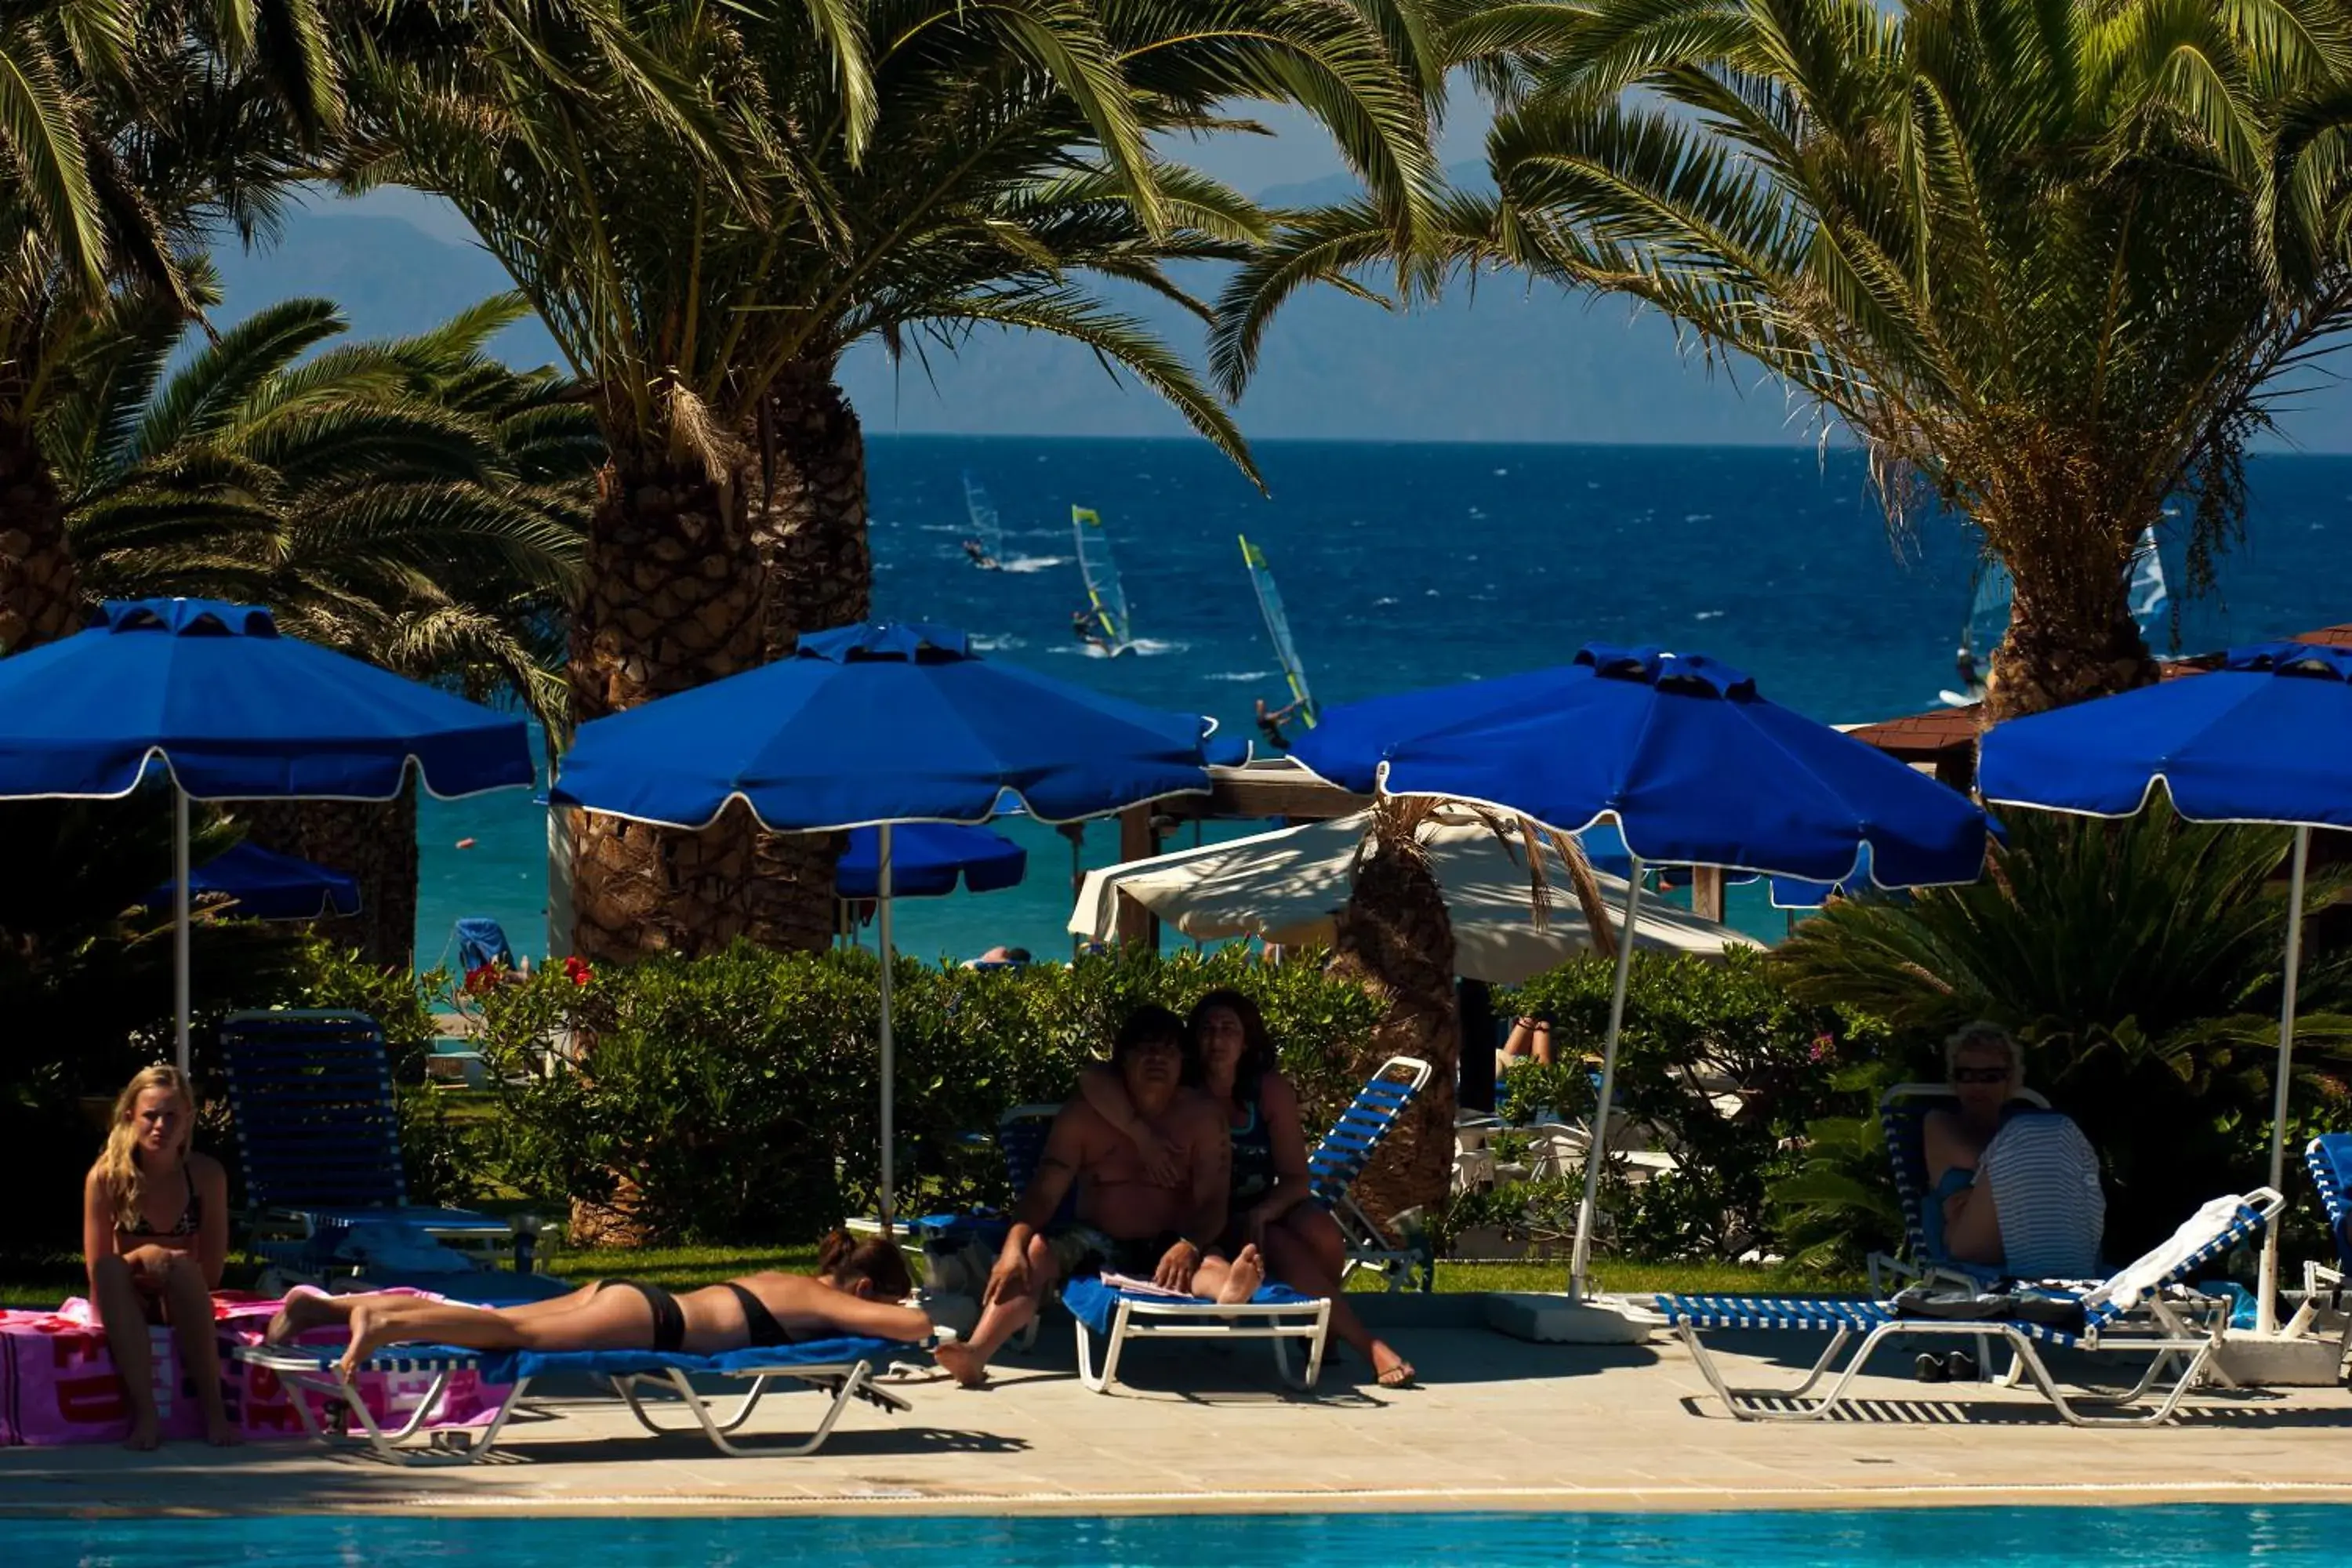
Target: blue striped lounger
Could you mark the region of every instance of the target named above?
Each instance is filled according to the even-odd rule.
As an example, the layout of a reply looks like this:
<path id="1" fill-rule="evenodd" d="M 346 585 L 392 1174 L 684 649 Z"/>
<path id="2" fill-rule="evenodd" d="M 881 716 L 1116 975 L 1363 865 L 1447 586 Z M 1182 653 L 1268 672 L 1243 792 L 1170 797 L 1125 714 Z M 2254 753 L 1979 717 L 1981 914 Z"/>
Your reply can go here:
<path id="1" fill-rule="evenodd" d="M 421 1435 L 428 1450 L 478 1458 L 494 1446 L 532 1380 L 553 1373 L 582 1373 L 604 1380 L 646 1429 L 658 1434 L 688 1429 L 657 1423 L 643 1397 L 647 1387 L 665 1387 L 675 1394 L 715 1447 L 726 1455 L 801 1456 L 821 1448 L 851 1399 L 862 1399 L 893 1414 L 910 1409 L 906 1401 L 871 1381 L 892 1359 L 922 1352 L 917 1344 L 865 1338 L 842 1338 L 702 1355 L 650 1351 L 488 1352 L 432 1345 L 388 1346 L 367 1361 L 369 1370 L 431 1376 L 434 1381 L 403 1425 L 379 1425 L 337 1367 L 341 1344 L 241 1346 L 237 1358 L 274 1370 L 291 1388 L 317 1395 L 327 1405 L 331 1430 L 320 1426 L 305 1398 L 291 1401 L 307 1432 L 326 1443 L 342 1440 L 349 1418 L 355 1415 L 369 1447 L 380 1457 L 399 1462 L 420 1450 L 405 1446 Z M 788 1380 L 834 1395 L 819 1424 L 803 1437 L 743 1447 L 730 1439 L 751 1417 L 772 1382 Z M 465 1428 L 425 1432 L 425 1423 L 452 1373 L 476 1371 L 486 1384 L 512 1385 L 491 1424 L 477 1434 Z M 690 1382 L 695 1374 L 751 1381 L 734 1409 L 722 1415 Z"/>
<path id="2" fill-rule="evenodd" d="M 2284 1203 L 2277 1193 L 2262 1190 L 2210 1204 L 2163 1245 L 2097 1287 L 2081 1291 L 2042 1290 L 2037 1294 L 2070 1296 L 2084 1306 L 2080 1328 L 2063 1328 L 2014 1318 L 1958 1320 L 1903 1316 L 1875 1300 L 1661 1294 L 1655 1301 L 1727 1410 L 1740 1420 L 1812 1420 L 1829 1418 L 1846 1407 L 1848 1389 L 1881 1342 L 1894 1335 L 2005 1340 L 2023 1370 L 2064 1420 L 2077 1426 L 2154 1426 L 2172 1419 L 2185 1395 L 2208 1373 L 2228 1324 L 2228 1303 L 2221 1299 L 2167 1293 L 2240 1246 L 2254 1242 Z M 1730 1387 L 1700 1336 L 1706 1331 L 1828 1331 L 1831 1342 L 1801 1383 L 1781 1390 Z M 2037 1348 L 2046 1344 L 2093 1354 L 2145 1354 L 2151 1363 L 2134 1386 L 2124 1393 L 2062 1393 Z M 1812 1394 L 1824 1378 L 1832 1380 L 1825 1393 Z M 2145 1405 L 2134 1415 L 2113 1413 Z"/>
<path id="3" fill-rule="evenodd" d="M 1302 1391 L 1311 1390 L 1318 1379 L 1328 1337 L 1330 1306 L 1328 1300 L 1308 1298 L 1277 1283 L 1262 1287 L 1247 1303 L 1231 1305 L 1154 1289 L 1125 1289 L 1100 1277 L 1081 1275 L 1062 1287 L 1062 1300 L 1076 1320 L 1079 1376 L 1088 1390 L 1107 1394 L 1118 1391 L 1117 1376 L 1123 1350 L 1130 1342 L 1143 1339 L 1228 1341 L 1253 1337 L 1270 1341 L 1277 1369 L 1286 1384 Z M 1306 1343 L 1307 1356 L 1303 1375 L 1294 1369 L 1289 1350 L 1295 1341 Z M 1100 1370 L 1096 1367 L 1096 1339 L 1102 1340 Z"/>

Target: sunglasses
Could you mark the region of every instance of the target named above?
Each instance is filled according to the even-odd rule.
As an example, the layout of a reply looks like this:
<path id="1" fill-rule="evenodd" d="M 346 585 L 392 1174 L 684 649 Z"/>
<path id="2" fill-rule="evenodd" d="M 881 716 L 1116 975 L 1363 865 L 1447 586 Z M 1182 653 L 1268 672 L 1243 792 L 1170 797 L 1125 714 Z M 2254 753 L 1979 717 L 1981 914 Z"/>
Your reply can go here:
<path id="1" fill-rule="evenodd" d="M 2011 1069 L 2007 1068 L 1961 1067 L 1953 1068 L 1949 1077 L 1955 1085 L 1994 1085 L 2007 1082 L 2011 1076 Z"/>

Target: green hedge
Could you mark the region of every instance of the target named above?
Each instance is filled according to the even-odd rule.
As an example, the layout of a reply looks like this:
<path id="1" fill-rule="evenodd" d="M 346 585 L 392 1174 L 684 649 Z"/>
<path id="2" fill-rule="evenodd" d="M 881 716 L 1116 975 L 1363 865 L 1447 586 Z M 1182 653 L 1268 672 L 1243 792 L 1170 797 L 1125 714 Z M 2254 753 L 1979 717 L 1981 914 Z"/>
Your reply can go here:
<path id="1" fill-rule="evenodd" d="M 1721 963 L 1670 955 L 1637 954 L 1629 984 L 1615 1092 L 1616 1102 L 1632 1119 L 1653 1124 L 1678 1168 L 1633 1184 L 1618 1170 L 1606 1177 L 1603 1208 L 1612 1220 L 1616 1249 L 1641 1259 L 1731 1258 L 1780 1241 L 1767 1189 L 1793 1163 L 1792 1149 L 1813 1120 L 1839 1107 L 1832 1082 L 1841 1064 L 1876 1059 L 1885 1049 L 1885 1031 L 1861 1014 L 1793 1002 L 1759 953 L 1735 949 Z M 1498 1012 L 1549 1016 L 1559 1060 L 1552 1069 L 1517 1066 L 1504 1076 L 1499 1104 L 1507 1117 L 1522 1120 L 1540 1104 L 1560 1114 L 1590 1118 L 1595 1097 L 1592 1080 L 1605 1037 L 1613 972 L 1610 963 L 1590 957 L 1564 965 L 1497 999 Z M 1710 1086 L 1724 1080 L 1738 1088 L 1740 1109 L 1728 1117 L 1717 1109 Z"/>
<path id="2" fill-rule="evenodd" d="M 812 1237 L 847 1214 L 870 1212 L 878 1173 L 877 963 L 870 953 L 779 954 L 741 944 L 721 954 L 597 971 L 582 985 L 556 968 L 488 995 L 481 1040 L 502 1105 L 492 1132 L 502 1179 L 517 1188 L 605 1203 L 624 1194 L 646 1240 L 783 1243 Z M 1269 968 L 1231 950 L 1157 960 L 1129 952 L 1021 971 L 965 971 L 900 960 L 894 975 L 898 1163 L 903 1210 L 920 1213 L 1010 1198 L 994 1150 L 968 1140 L 1013 1105 L 1065 1100 L 1081 1066 L 1103 1052 L 1120 1016 L 1146 1000 L 1182 1009 L 1206 989 L 1232 984 L 1260 1002 L 1318 1127 L 1355 1091 L 1356 1047 L 1378 1016 L 1367 994 L 1302 962 Z M 583 1045 L 572 1068 L 541 1074 L 542 1044 L 565 1029 Z"/>

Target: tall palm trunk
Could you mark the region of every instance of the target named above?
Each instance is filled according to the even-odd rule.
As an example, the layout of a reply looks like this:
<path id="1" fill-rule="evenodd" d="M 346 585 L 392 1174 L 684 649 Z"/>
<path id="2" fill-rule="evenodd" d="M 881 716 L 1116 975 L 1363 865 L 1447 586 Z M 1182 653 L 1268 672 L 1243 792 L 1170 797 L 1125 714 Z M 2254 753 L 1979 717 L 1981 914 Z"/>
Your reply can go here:
<path id="1" fill-rule="evenodd" d="M 417 796 L 413 778 L 398 797 L 389 802 L 320 801 L 240 802 L 236 808 L 252 843 L 352 876 L 358 884 L 362 905 L 354 917 L 331 916 L 310 923 L 315 934 L 339 946 L 353 948 L 371 964 L 405 969 L 413 964 L 418 898 Z"/>
<path id="2" fill-rule="evenodd" d="M 572 625 L 568 668 L 574 720 L 583 723 L 751 668 L 761 658 L 762 590 L 746 515 L 744 487 L 730 477 L 715 479 L 698 464 L 669 468 L 649 464 L 608 468 L 590 529 L 585 587 Z M 749 817 L 739 806 L 699 833 L 656 828 L 597 813 L 574 813 L 573 952 L 593 962 L 625 962 L 667 950 L 694 954 L 719 948 L 743 932 L 751 858 Z"/>
<path id="3" fill-rule="evenodd" d="M 1992 657 L 1983 717 L 1988 724 L 2082 702 L 2154 683 L 2159 669 L 2131 613 L 2126 565 L 2105 551 L 2084 552 L 2090 559 L 2049 564 L 2028 556 L 2012 566 L 2013 595 L 2009 629 Z"/>
<path id="4" fill-rule="evenodd" d="M 62 637 L 79 626 L 81 616 L 78 575 L 68 545 L 63 502 L 53 474 L 30 428 L 15 421 L 0 422 L 0 656 Z"/>
<path id="5" fill-rule="evenodd" d="M 1371 844 L 1358 869 L 1353 892 L 1336 921 L 1335 951 L 1342 973 L 1351 974 L 1384 1005 L 1383 1014 L 1363 1047 L 1358 1067 L 1365 1074 L 1393 1055 L 1414 1057 L 1432 1064 L 1433 1075 L 1357 1185 L 1357 1196 L 1381 1222 L 1408 1207 L 1435 1210 L 1449 1197 L 1454 1152 L 1459 1027 L 1454 983 L 1455 945 L 1442 890 L 1414 835 L 1421 816 L 1412 804 L 1385 801 L 1375 808 Z"/>
<path id="6" fill-rule="evenodd" d="M 763 653 L 769 660 L 789 656 L 802 633 L 859 622 L 870 614 L 873 573 L 868 531 L 866 461 L 860 421 L 826 366 L 796 365 L 777 382 L 752 434 L 761 471 L 751 528 L 766 590 Z M 748 935 L 763 946 L 822 951 L 835 931 L 835 868 L 841 844 L 839 836 L 759 834 L 753 848 L 754 874 L 748 890 Z"/>

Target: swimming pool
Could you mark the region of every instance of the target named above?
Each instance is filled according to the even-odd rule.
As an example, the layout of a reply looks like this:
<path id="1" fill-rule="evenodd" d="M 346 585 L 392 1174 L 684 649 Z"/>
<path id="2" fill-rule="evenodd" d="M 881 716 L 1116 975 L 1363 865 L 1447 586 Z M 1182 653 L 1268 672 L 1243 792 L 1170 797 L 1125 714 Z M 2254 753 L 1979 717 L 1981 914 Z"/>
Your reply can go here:
<path id="1" fill-rule="evenodd" d="M 480 1564 L 489 1568 L 775 1568 L 776 1563 L 817 1559 L 848 1567 L 913 1563 L 919 1552 L 957 1568 L 1349 1568 L 1429 1562 L 1493 1568 L 1654 1568 L 1675 1563 L 1735 1568 L 1884 1563 L 1912 1568 L 2096 1568 L 2105 1564 L 2175 1568 L 2261 1558 L 2267 1568 L 2340 1563 L 2352 1535 L 2352 1505 L 2089 1509 L 1943 1509 L 1839 1512 L 1359 1515 L 977 1519 L 555 1519 L 280 1516 L 234 1520 L 9 1520 L 0 1522 L 11 1568 L 68 1562 L 108 1568 L 192 1568 L 211 1564 Z"/>

